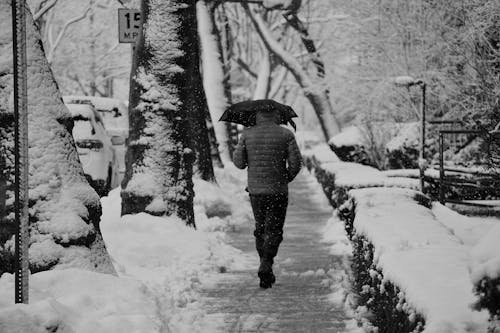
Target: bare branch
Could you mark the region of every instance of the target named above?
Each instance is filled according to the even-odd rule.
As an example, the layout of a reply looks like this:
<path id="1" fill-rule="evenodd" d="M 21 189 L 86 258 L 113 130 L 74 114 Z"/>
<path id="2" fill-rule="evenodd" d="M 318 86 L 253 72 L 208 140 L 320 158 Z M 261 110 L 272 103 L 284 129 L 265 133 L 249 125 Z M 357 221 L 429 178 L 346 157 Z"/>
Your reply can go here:
<path id="1" fill-rule="evenodd" d="M 33 15 L 33 20 L 36 21 L 47 12 L 52 8 L 54 7 L 58 0 L 51 0 L 51 1 L 45 4 L 38 12 Z"/>
<path id="2" fill-rule="evenodd" d="M 119 77 L 125 75 L 129 74 L 130 72 L 130 70 L 125 70 L 123 71 L 112 73 L 103 77 L 96 81 L 96 85 L 98 85 L 111 78 Z"/>
<path id="3" fill-rule="evenodd" d="M 98 63 L 100 63 L 104 58 L 108 56 L 120 45 L 119 42 L 115 42 L 117 43 L 115 44 L 111 47 L 102 55 L 95 61 Z"/>
<path id="4" fill-rule="evenodd" d="M 237 57 L 235 60 L 236 63 L 245 71 L 252 77 L 255 79 L 256 77 L 257 79 L 257 74 L 253 71 L 247 63 L 243 61 L 244 60 L 240 57 Z"/>
<path id="5" fill-rule="evenodd" d="M 284 16 L 288 23 L 299 33 L 303 43 L 312 60 L 316 67 L 318 73 L 318 77 L 323 78 L 325 77 L 325 71 L 324 64 L 318 52 L 314 42 L 310 36 L 306 27 L 303 23 L 298 17 L 298 16 L 294 14 Z"/>
<path id="6" fill-rule="evenodd" d="M 82 20 L 86 17 L 91 8 L 90 4 L 82 14 L 71 19 L 67 21 L 59 33 L 54 43 L 50 45 L 50 51 L 48 52 L 47 59 L 49 63 L 51 63 L 53 58 L 54 53 L 57 47 L 60 43 L 62 38 L 66 32 L 66 31 L 69 26 Z"/>
<path id="7" fill-rule="evenodd" d="M 76 82 L 81 90 L 85 96 L 88 96 L 89 94 L 85 88 L 83 84 L 80 79 L 76 73 L 73 76 L 69 71 L 66 71 L 66 76 L 70 79 Z"/>

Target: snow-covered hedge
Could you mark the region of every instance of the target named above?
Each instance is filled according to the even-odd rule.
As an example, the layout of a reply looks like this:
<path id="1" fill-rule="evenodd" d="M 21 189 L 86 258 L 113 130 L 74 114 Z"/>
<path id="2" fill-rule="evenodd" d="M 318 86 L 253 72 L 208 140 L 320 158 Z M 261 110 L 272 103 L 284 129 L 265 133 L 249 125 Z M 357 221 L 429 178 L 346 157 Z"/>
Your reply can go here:
<path id="1" fill-rule="evenodd" d="M 339 207 L 346 199 L 346 194 L 350 189 L 372 187 L 399 187 L 415 189 L 419 186 L 418 179 L 414 179 L 407 177 L 392 177 L 372 167 L 352 162 L 340 162 L 335 153 L 324 147 L 320 146 L 312 150 L 306 151 L 303 155 L 306 167 L 311 171 L 313 171 L 321 184 L 327 197 L 334 208 Z"/>
<path id="2" fill-rule="evenodd" d="M 497 225 L 490 229 L 486 235 L 472 248 L 472 261 L 471 268 L 472 278 L 475 285 L 475 290 L 479 297 L 479 301 L 476 305 L 480 308 L 485 308 L 489 310 L 493 320 L 497 321 L 496 325 L 500 328 L 500 241 L 500 225 Z"/>
<path id="3" fill-rule="evenodd" d="M 353 247 L 352 271 L 355 290 L 359 296 L 358 305 L 367 307 L 372 315 L 368 318 L 383 332 L 487 332 L 488 314 L 484 311 L 478 311 L 472 308 L 478 301 L 469 272 L 469 246 L 455 235 L 459 229 L 456 225 L 457 218 L 444 206 L 437 217 L 430 198 L 412 189 L 417 185 L 406 178 L 391 177 L 375 169 L 353 163 L 335 162 L 329 158 L 309 152 L 305 156 L 306 164 L 316 175 L 344 223 Z M 462 228 L 465 234 L 471 235 L 470 229 Z M 448 221 L 444 219 L 442 215 L 449 216 Z"/>

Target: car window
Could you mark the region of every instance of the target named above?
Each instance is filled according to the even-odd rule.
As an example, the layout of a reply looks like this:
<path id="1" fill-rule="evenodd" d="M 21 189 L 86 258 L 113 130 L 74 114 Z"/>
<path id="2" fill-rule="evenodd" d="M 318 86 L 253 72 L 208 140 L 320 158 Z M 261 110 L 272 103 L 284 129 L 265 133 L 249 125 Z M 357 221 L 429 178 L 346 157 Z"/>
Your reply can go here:
<path id="1" fill-rule="evenodd" d="M 97 134 L 96 131 L 95 127 L 90 119 L 86 118 L 83 117 L 79 115 L 80 116 L 73 117 L 74 123 L 74 125 L 72 133 L 75 140 L 92 138 L 93 137 Z"/>

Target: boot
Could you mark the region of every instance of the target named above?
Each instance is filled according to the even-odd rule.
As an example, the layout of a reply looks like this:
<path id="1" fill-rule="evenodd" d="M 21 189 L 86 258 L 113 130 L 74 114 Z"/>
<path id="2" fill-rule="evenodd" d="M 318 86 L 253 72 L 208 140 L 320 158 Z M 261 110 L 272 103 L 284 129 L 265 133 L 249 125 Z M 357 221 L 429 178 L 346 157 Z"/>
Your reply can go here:
<path id="1" fill-rule="evenodd" d="M 274 284 L 276 280 L 272 270 L 272 259 L 270 260 L 265 258 L 261 258 L 261 261 L 259 269 L 258 275 L 260 279 L 260 287 L 265 289 L 273 287 L 272 286 L 272 284 Z"/>

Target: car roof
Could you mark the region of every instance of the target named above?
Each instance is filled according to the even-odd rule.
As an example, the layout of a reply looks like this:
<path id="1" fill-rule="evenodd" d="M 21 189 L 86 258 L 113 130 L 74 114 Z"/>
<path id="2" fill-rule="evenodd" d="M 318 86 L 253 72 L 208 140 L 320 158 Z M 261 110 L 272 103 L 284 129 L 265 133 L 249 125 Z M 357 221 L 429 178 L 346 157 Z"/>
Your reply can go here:
<path id="1" fill-rule="evenodd" d="M 82 104 L 90 103 L 95 106 L 98 111 L 110 111 L 114 109 L 112 108 L 117 108 L 121 111 L 126 111 L 127 108 L 124 102 L 119 99 L 106 97 L 88 96 L 70 95 L 66 95 L 68 96 L 63 96 L 63 100 L 67 103 L 78 104 Z"/>
<path id="2" fill-rule="evenodd" d="M 96 111 L 92 104 L 67 103 L 66 105 L 68 108 L 73 118 L 78 117 L 83 117 L 81 118 L 97 121 L 101 121 L 99 122 L 103 123 L 101 115 Z"/>

